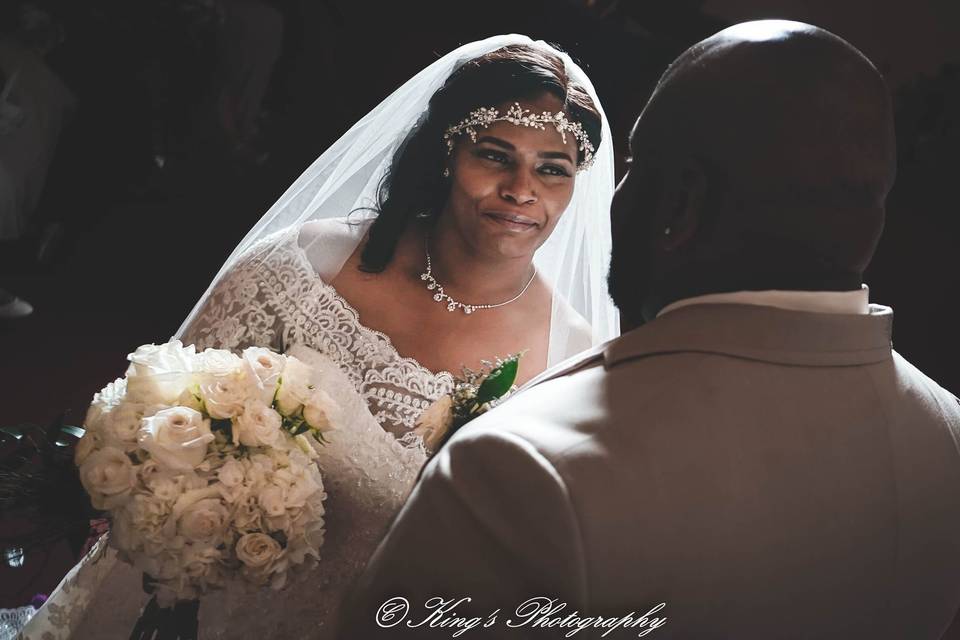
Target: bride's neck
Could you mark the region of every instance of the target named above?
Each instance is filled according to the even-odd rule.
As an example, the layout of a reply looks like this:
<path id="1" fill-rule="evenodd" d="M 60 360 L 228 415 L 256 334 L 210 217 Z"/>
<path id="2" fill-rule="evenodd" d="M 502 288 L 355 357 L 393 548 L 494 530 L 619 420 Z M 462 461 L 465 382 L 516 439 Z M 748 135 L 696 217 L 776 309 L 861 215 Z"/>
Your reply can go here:
<path id="1" fill-rule="evenodd" d="M 415 246 L 419 246 L 420 260 L 414 261 L 417 280 L 426 268 L 426 242 L 428 242 L 432 269 L 434 278 L 443 285 L 447 293 L 466 302 L 485 303 L 495 303 L 516 295 L 528 282 L 533 272 L 530 257 L 524 256 L 515 258 L 481 255 L 467 243 L 461 234 L 451 225 L 438 223 L 431 228 L 426 225 L 417 228 L 412 240 Z"/>

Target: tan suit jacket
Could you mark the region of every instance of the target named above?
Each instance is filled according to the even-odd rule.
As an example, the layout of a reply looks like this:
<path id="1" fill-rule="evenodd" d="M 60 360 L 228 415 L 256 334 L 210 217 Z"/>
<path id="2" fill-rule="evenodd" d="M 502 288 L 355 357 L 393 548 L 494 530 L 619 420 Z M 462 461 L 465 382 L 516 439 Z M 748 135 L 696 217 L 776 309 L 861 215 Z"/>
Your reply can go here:
<path id="1" fill-rule="evenodd" d="M 960 606 L 960 402 L 891 350 L 892 310 L 872 305 L 869 315 L 824 314 L 731 304 L 681 308 L 541 376 L 500 407 L 463 428 L 436 456 L 366 570 L 342 636 L 451 638 L 452 628 L 406 625 L 428 619 L 427 599 L 436 596 L 473 599 L 456 605 L 456 617 L 488 619 L 500 607 L 490 628 L 473 628 L 460 637 L 563 637 L 570 627 L 536 631 L 514 610 L 531 596 L 548 596 L 568 604 L 558 613 L 638 618 L 662 602 L 644 625 L 616 629 L 606 638 L 782 639 L 939 639 Z M 402 622 L 383 630 L 375 622 L 378 606 L 397 595 L 409 600 Z M 601 638 L 604 629 L 587 628 L 572 637 Z M 640 632 L 664 616 L 665 623 L 644 637 Z"/>

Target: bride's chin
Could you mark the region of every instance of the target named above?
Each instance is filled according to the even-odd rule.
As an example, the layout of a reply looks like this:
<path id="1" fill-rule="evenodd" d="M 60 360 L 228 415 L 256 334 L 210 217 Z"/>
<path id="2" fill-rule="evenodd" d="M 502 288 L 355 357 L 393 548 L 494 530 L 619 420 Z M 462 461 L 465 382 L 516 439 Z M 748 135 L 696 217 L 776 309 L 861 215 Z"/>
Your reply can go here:
<path id="1" fill-rule="evenodd" d="M 508 238 L 498 238 L 491 243 L 489 253 L 503 260 L 515 260 L 527 257 L 532 257 L 538 245 L 534 240 L 530 239 L 523 242 L 517 242 L 516 239 Z"/>

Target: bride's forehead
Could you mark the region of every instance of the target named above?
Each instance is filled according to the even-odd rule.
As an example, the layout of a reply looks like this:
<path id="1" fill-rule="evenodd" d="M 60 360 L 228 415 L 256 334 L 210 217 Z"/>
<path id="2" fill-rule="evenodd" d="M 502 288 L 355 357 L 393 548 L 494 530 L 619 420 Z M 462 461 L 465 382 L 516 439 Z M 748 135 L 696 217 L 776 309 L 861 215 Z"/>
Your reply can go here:
<path id="1" fill-rule="evenodd" d="M 577 148 L 574 136 L 568 133 L 564 142 L 563 137 L 552 125 L 546 124 L 543 129 L 514 124 L 506 121 L 498 121 L 485 128 L 481 127 L 477 129 L 478 142 L 485 138 L 494 138 L 499 141 L 503 141 L 514 147 L 517 151 L 532 150 L 540 152 L 575 152 Z"/>

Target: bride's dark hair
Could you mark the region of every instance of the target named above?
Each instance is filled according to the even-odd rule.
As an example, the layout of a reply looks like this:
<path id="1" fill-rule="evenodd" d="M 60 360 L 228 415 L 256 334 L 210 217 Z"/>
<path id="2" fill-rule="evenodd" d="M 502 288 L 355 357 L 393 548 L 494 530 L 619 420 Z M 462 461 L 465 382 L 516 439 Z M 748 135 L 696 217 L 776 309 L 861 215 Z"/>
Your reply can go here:
<path id="1" fill-rule="evenodd" d="M 395 152 L 389 169 L 378 186 L 377 203 L 373 209 L 378 214 L 369 231 L 367 242 L 362 252 L 360 269 L 367 272 L 381 272 L 393 258 L 398 240 L 411 219 L 419 216 L 435 218 L 444 206 L 449 193 L 449 181 L 441 175 L 447 161 L 447 148 L 442 138 L 446 128 L 460 121 L 477 108 L 536 98 L 547 92 L 559 98 L 569 119 L 581 123 L 594 147 L 599 149 L 601 137 L 601 117 L 585 88 L 569 79 L 562 58 L 547 51 L 527 45 L 509 45 L 462 63 L 433 95 L 425 112 Z M 578 163 L 584 159 L 581 151 Z"/>

